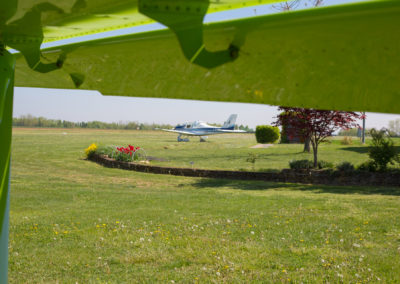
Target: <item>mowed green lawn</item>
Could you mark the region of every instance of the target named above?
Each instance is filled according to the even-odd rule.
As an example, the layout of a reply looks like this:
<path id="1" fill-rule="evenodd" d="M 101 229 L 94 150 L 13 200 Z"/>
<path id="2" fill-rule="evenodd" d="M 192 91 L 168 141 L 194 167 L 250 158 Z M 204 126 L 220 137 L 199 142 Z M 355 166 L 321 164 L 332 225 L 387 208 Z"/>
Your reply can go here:
<path id="1" fill-rule="evenodd" d="M 337 187 L 192 178 L 148 174 L 105 168 L 83 159 L 83 150 L 93 142 L 105 145 L 124 145 L 128 143 L 145 148 L 149 155 L 170 160 L 158 165 L 189 166 L 192 160 L 194 167 L 251 170 L 251 165 L 245 161 L 251 151 L 261 156 L 256 163 L 256 170 L 286 168 L 289 160 L 312 157 L 301 153 L 301 145 L 276 145 L 267 149 L 248 149 L 257 143 L 252 135 L 232 136 L 211 136 L 208 142 L 200 143 L 197 138 L 188 143 L 176 143 L 176 135 L 160 132 L 74 130 L 57 129 L 14 129 L 13 140 L 9 279 L 10 283 L 164 283 L 279 282 L 308 283 L 312 282 L 349 283 L 365 282 L 400 283 L 400 188 L 367 187 Z M 332 162 L 349 161 L 357 164 L 367 160 L 366 148 L 356 143 L 346 147 L 335 141 L 321 146 L 321 158 Z"/>

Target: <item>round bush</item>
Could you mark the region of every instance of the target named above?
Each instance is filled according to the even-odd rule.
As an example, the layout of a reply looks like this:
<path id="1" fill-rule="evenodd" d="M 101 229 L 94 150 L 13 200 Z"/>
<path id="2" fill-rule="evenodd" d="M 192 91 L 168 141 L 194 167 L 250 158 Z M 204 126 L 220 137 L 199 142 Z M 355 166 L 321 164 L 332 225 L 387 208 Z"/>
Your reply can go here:
<path id="1" fill-rule="evenodd" d="M 272 143 L 276 142 L 279 138 L 280 137 L 279 130 L 279 129 L 280 128 L 267 125 L 261 125 L 256 127 L 256 131 L 255 133 L 257 142 L 260 143 Z"/>
<path id="2" fill-rule="evenodd" d="M 289 163 L 290 169 L 309 169 L 313 168 L 313 162 L 309 160 L 291 160 Z"/>
<path id="3" fill-rule="evenodd" d="M 358 170 L 363 171 L 376 172 L 378 168 L 375 162 L 371 160 L 369 160 L 364 162 L 357 167 Z"/>
<path id="4" fill-rule="evenodd" d="M 318 168 L 320 169 L 329 168 L 334 168 L 334 164 L 333 163 L 321 160 L 316 164 L 318 164 Z"/>
<path id="5" fill-rule="evenodd" d="M 336 167 L 339 171 L 346 172 L 351 172 L 355 170 L 354 165 L 352 163 L 348 162 L 344 161 L 346 162 L 343 162 L 337 165 Z"/>

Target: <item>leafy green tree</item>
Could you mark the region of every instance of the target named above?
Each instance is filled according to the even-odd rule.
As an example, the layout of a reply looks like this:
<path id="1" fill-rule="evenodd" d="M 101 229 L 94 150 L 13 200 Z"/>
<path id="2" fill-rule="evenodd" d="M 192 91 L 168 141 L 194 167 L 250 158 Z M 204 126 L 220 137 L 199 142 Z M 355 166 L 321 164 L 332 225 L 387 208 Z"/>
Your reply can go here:
<path id="1" fill-rule="evenodd" d="M 387 170 L 388 164 L 394 164 L 395 161 L 399 162 L 399 155 L 397 152 L 393 142 L 388 135 L 386 130 L 379 130 L 371 129 L 370 133 L 372 138 L 372 143 L 368 150 L 369 157 L 370 157 L 379 170 L 383 171 Z"/>

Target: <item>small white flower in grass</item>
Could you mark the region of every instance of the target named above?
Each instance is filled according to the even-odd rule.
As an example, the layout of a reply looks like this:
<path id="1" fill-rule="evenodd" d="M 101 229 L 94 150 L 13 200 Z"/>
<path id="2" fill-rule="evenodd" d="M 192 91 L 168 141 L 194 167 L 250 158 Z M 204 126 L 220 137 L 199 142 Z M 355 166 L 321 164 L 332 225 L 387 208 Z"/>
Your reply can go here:
<path id="1" fill-rule="evenodd" d="M 340 239 L 340 242 L 344 242 L 344 240 L 342 239 Z"/>
<path id="2" fill-rule="evenodd" d="M 321 262 L 324 263 L 326 261 L 323 259 L 321 259 Z"/>
<path id="3" fill-rule="evenodd" d="M 366 269 L 370 272 L 371 272 L 371 269 L 370 268 Z"/>
<path id="4" fill-rule="evenodd" d="M 231 220 L 229 219 L 227 219 L 227 223 L 231 223 Z"/>
<path id="5" fill-rule="evenodd" d="M 218 270 L 216 273 L 217 276 L 220 276 L 221 274 Z"/>
<path id="6" fill-rule="evenodd" d="M 361 256 L 359 259 L 359 262 L 362 262 L 363 260 L 363 258 Z"/>
<path id="7" fill-rule="evenodd" d="M 353 246 L 359 248 L 361 247 L 361 245 L 356 243 L 354 243 Z"/>
<path id="8" fill-rule="evenodd" d="M 339 229 L 339 232 L 342 232 L 342 229 Z"/>
<path id="9" fill-rule="evenodd" d="M 142 237 L 139 239 L 142 243 L 144 240 L 144 238 Z"/>
<path id="10" fill-rule="evenodd" d="M 360 275 L 356 273 L 355 276 L 355 277 L 360 278 Z"/>
<path id="11" fill-rule="evenodd" d="M 253 235 L 256 233 L 253 231 L 249 232 Z"/>
<path id="12" fill-rule="evenodd" d="M 337 273 L 337 276 L 341 278 L 343 278 L 343 275 L 339 273 Z"/>
<path id="13" fill-rule="evenodd" d="M 175 281 L 173 280 L 169 281 L 172 283 L 175 283 Z"/>

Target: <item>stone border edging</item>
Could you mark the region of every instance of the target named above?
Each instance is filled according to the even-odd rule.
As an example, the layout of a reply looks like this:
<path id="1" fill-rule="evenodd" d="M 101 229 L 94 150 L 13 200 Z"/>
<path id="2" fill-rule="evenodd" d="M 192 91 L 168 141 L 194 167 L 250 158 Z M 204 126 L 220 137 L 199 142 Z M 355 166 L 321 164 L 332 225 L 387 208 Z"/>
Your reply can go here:
<path id="1" fill-rule="evenodd" d="M 257 180 L 273 182 L 284 182 L 310 184 L 337 185 L 350 186 L 348 185 L 369 186 L 400 186 L 400 172 L 361 172 L 357 171 L 348 173 L 344 172 L 328 170 L 297 170 L 285 169 L 278 172 L 248 172 L 242 171 L 214 170 L 183 168 L 167 167 L 148 165 L 137 163 L 117 161 L 106 156 L 94 154 L 88 159 L 109 168 L 117 168 L 141 172 L 159 174 L 165 174 L 192 177 L 213 178 L 243 180 Z"/>

